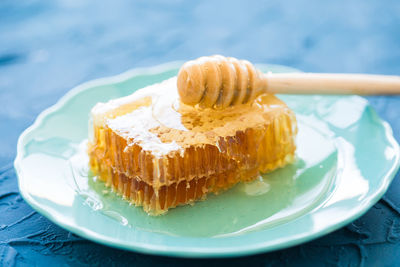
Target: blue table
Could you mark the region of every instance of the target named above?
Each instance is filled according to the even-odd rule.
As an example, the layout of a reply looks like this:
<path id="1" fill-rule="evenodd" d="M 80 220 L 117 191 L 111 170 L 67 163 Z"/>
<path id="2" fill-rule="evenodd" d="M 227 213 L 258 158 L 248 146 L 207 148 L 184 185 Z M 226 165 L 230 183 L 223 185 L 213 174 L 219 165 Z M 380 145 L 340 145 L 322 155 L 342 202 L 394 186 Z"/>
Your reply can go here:
<path id="1" fill-rule="evenodd" d="M 260 4 L 231 1 L 169 1 L 141 2 L 123 1 L 24 1 L 2 0 L 0 4 L 0 266 L 55 265 L 91 266 L 96 265 L 168 265 L 194 266 L 230 264 L 234 266 L 239 265 L 291 266 L 317 264 L 347 266 L 400 266 L 400 178 L 398 174 L 384 198 L 358 220 L 335 232 L 309 243 L 280 251 L 235 259 L 195 260 L 149 256 L 110 248 L 87 241 L 60 228 L 32 210 L 21 198 L 18 192 L 17 180 L 12 163 L 15 156 L 17 138 L 22 131 L 31 124 L 40 112 L 54 103 L 72 87 L 92 79 L 117 74 L 134 67 L 154 65 L 174 60 L 184 60 L 217 53 L 248 59 L 253 62 L 282 64 L 313 72 L 355 72 L 400 75 L 400 1 L 395 1 L 270 1 Z M 380 115 L 392 125 L 396 139 L 400 142 L 400 97 L 370 97 L 370 102 Z"/>

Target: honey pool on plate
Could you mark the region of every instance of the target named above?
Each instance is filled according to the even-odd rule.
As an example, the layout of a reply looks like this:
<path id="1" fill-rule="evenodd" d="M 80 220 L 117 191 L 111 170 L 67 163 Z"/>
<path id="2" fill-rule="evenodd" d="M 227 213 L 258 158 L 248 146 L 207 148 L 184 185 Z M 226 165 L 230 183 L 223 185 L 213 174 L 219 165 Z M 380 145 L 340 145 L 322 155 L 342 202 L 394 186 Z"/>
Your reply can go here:
<path id="1" fill-rule="evenodd" d="M 323 197 L 328 194 L 337 170 L 337 152 L 334 142 L 329 138 L 330 132 L 322 132 L 317 129 L 318 125 L 310 125 L 299 116 L 299 127 L 297 155 L 295 162 L 283 168 L 261 176 L 253 182 L 247 183 L 241 183 L 217 196 L 211 195 L 204 201 L 199 202 L 192 206 L 183 206 L 169 211 L 167 215 L 155 217 L 149 216 L 139 207 L 132 206 L 118 194 L 106 186 L 94 176 L 88 175 L 89 171 L 87 166 L 88 160 L 85 149 L 86 142 L 82 143 L 77 153 L 69 160 L 73 173 L 75 188 L 85 200 L 86 205 L 123 225 L 148 231 L 180 236 L 217 237 L 230 236 L 274 226 L 293 219 L 321 204 Z M 312 145 L 306 140 L 314 140 Z M 259 208 L 266 205 L 265 209 Z"/>

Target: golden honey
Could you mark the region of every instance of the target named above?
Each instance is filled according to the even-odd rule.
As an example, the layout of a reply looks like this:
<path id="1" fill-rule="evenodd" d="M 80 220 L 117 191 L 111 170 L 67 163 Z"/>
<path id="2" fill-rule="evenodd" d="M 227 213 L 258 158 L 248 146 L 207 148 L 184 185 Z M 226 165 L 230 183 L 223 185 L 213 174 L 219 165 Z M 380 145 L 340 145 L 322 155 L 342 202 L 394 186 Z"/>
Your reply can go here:
<path id="1" fill-rule="evenodd" d="M 89 144 L 88 151 L 90 158 L 90 166 L 93 173 L 132 203 L 143 208 L 148 214 L 156 215 L 164 213 L 170 208 L 204 199 L 207 193 L 216 193 L 229 188 L 241 181 L 251 181 L 260 174 L 281 167 L 294 160 L 296 127 L 295 115 L 282 101 L 270 94 L 261 95 L 254 102 L 221 110 L 199 109 L 179 103 L 176 86 L 176 77 L 162 83 L 142 89 L 128 97 L 117 99 L 104 104 L 99 104 L 92 110 L 93 126 L 93 137 Z"/>

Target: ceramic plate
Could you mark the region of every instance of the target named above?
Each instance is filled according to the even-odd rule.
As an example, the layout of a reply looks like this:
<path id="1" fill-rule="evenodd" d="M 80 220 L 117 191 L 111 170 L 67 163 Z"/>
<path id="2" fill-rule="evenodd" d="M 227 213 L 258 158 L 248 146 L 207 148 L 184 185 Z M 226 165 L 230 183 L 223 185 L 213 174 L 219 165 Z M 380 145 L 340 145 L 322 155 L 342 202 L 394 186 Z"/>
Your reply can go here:
<path id="1" fill-rule="evenodd" d="M 87 159 L 84 147 L 88 132 L 88 113 L 95 103 L 127 95 L 144 86 L 159 82 L 176 74 L 181 63 L 176 62 L 147 69 L 137 69 L 118 76 L 89 82 L 72 90 L 55 105 L 42 113 L 31 127 L 20 136 L 15 166 L 19 179 L 20 192 L 26 201 L 36 210 L 57 224 L 78 235 L 103 244 L 139 252 L 163 255 L 189 257 L 221 257 L 245 255 L 288 247 L 319 237 L 343 226 L 360 216 L 376 203 L 387 189 L 399 166 L 399 147 L 388 124 L 380 119 L 364 99 L 356 96 L 280 96 L 296 113 L 299 125 L 297 159 L 295 163 L 263 176 L 250 184 L 240 184 L 218 196 L 212 195 L 205 201 L 171 210 L 165 216 L 149 217 L 142 209 L 130 205 L 88 174 Z M 269 65 L 258 65 L 263 71 L 286 72 L 295 70 L 286 67 Z"/>

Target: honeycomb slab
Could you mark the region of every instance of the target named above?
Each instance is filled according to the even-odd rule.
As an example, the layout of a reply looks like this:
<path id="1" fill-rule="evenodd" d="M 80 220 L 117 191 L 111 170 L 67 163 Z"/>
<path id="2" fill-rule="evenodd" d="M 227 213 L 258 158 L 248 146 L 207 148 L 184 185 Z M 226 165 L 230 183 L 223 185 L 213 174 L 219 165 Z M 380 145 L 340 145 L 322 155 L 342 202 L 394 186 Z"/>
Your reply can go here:
<path id="1" fill-rule="evenodd" d="M 91 110 L 93 133 L 89 141 L 88 150 L 91 172 L 133 204 L 140 206 L 151 215 L 159 215 L 179 205 L 189 204 L 205 199 L 208 193 L 217 193 L 230 188 L 237 183 L 252 181 L 261 173 L 271 171 L 294 160 L 295 147 L 295 137 L 297 130 L 295 115 L 284 103 L 272 94 L 263 94 L 249 104 L 230 107 L 221 110 L 203 109 L 182 104 L 179 100 L 176 85 L 176 77 L 160 83 L 141 89 L 131 95 L 104 103 L 99 103 Z"/>

